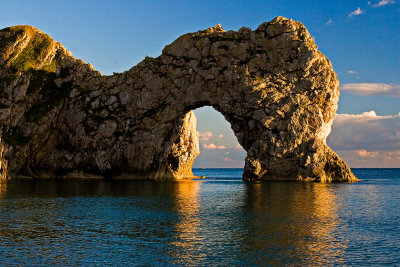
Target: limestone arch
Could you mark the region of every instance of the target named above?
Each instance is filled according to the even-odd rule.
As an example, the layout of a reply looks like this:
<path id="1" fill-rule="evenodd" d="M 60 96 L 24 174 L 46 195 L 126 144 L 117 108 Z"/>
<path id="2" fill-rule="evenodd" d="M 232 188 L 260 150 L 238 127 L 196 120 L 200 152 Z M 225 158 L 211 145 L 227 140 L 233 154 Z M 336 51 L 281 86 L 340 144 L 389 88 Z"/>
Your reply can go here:
<path id="1" fill-rule="evenodd" d="M 339 93 L 338 80 L 330 62 L 318 49 L 311 36 L 301 23 L 278 16 L 270 22 L 261 24 L 254 32 L 248 28 L 227 32 L 219 25 L 200 32 L 185 34 L 163 49 L 162 55 L 156 58 L 147 58 L 126 72 L 105 76 L 94 70 L 92 66 L 74 58 L 62 45 L 36 29 L 26 26 L 2 30 L 1 38 L 10 42 L 2 42 L 1 77 L 5 89 L 0 99 L 3 108 L 0 115 L 2 126 L 2 172 L 37 177 L 111 176 L 121 178 L 171 179 L 191 176 L 191 167 L 198 152 L 198 143 L 192 109 L 208 104 L 221 113 L 231 125 L 238 140 L 247 153 L 243 178 L 250 181 L 260 180 L 343 181 L 350 182 L 356 180 L 348 166 L 327 146 L 325 141 L 336 112 Z M 27 58 L 24 53 L 33 47 L 41 47 L 33 58 Z"/>

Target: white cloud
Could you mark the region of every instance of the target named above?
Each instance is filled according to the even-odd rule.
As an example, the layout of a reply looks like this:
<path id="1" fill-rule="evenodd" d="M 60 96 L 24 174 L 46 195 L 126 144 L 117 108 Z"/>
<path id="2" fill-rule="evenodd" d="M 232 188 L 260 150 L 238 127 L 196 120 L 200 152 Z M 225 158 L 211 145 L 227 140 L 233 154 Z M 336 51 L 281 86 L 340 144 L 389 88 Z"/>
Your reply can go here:
<path id="1" fill-rule="evenodd" d="M 217 150 L 225 149 L 226 147 L 222 145 L 217 145 L 212 143 L 210 144 L 205 144 L 204 143 L 203 148 L 208 149 L 219 149 Z"/>
<path id="2" fill-rule="evenodd" d="M 207 141 L 213 136 L 212 132 L 206 132 L 202 133 L 198 132 L 199 138 L 199 140 L 203 141 Z"/>
<path id="3" fill-rule="evenodd" d="M 356 150 L 357 155 L 361 157 L 374 157 L 378 156 L 379 153 L 377 152 L 370 152 L 364 149 L 360 150 Z"/>
<path id="4" fill-rule="evenodd" d="M 333 20 L 331 19 L 330 19 L 324 24 L 329 25 L 333 24 Z"/>
<path id="5" fill-rule="evenodd" d="M 194 165 L 195 168 L 199 167 L 212 168 L 242 168 L 244 165 L 244 160 L 246 156 L 246 152 L 243 150 L 236 150 L 227 147 L 226 149 L 203 149 L 197 159 L 195 160 Z"/>
<path id="6" fill-rule="evenodd" d="M 370 111 L 359 114 L 337 114 L 332 126 L 332 132 L 327 141 L 330 146 L 335 150 L 356 150 L 379 151 L 391 151 L 400 150 L 400 113 L 397 115 L 391 115 L 381 116 L 377 115 L 375 111 Z"/>
<path id="7" fill-rule="evenodd" d="M 223 160 L 225 162 L 234 162 L 234 160 L 228 157 L 224 157 Z"/>
<path id="8" fill-rule="evenodd" d="M 243 150 L 243 147 L 239 144 L 237 144 L 234 148 L 234 150 Z"/>
<path id="9" fill-rule="evenodd" d="M 218 136 L 219 138 L 223 138 L 225 136 L 223 134 L 219 134 Z"/>
<path id="10" fill-rule="evenodd" d="M 357 9 L 349 14 L 349 17 L 360 15 L 364 13 L 364 11 L 359 8 L 361 7 L 357 7 Z"/>
<path id="11" fill-rule="evenodd" d="M 386 5 L 393 4 L 396 2 L 392 0 L 381 0 L 376 4 L 371 6 L 375 8 L 378 7 L 384 6 Z M 370 5 L 370 2 L 369 3 Z"/>
<path id="12" fill-rule="evenodd" d="M 345 84 L 340 86 L 340 90 L 347 91 L 354 94 L 365 95 L 385 95 L 389 96 L 400 97 L 400 85 L 393 85 L 382 83 L 352 83 L 348 84 Z"/>
<path id="13" fill-rule="evenodd" d="M 386 115 L 380 116 L 382 115 L 377 115 L 375 111 L 367 111 L 360 114 L 338 114 L 335 118 L 334 123 L 338 124 L 360 122 L 374 121 L 378 120 L 391 119 L 400 119 L 400 113 L 397 115 Z"/>
<path id="14" fill-rule="evenodd" d="M 358 71 L 350 70 L 349 69 L 348 74 L 356 74 L 357 72 Z"/>
<path id="15" fill-rule="evenodd" d="M 377 115 L 375 111 L 370 111 L 359 114 L 338 114 L 333 122 L 331 135 L 328 137 L 327 142 L 339 155 L 353 167 L 400 167 L 400 113 L 397 115 L 389 115 L 383 116 Z"/>

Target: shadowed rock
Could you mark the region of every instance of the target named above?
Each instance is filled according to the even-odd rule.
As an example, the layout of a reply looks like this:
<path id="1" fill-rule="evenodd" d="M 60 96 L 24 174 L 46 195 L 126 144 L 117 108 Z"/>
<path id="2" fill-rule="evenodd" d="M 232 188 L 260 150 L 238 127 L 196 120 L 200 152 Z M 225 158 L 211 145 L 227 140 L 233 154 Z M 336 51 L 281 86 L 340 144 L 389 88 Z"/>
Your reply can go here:
<path id="1" fill-rule="evenodd" d="M 301 23 L 279 17 L 270 22 L 261 24 L 254 32 L 248 28 L 227 32 L 219 25 L 204 31 L 185 34 L 163 49 L 162 55 L 156 58 L 147 57 L 136 66 L 125 72 L 104 77 L 90 65 L 76 59 L 63 46 L 35 28 L 28 26 L 16 26 L 0 30 L 0 75 L 1 171 L 3 177 L 99 177 L 165 179 L 191 177 L 193 161 L 199 153 L 196 120 L 192 110 L 204 106 L 211 106 L 222 113 L 231 126 L 240 144 L 247 152 L 243 180 L 286 180 L 351 182 L 356 180 L 348 166 L 325 144 L 336 111 L 339 94 L 338 80 L 329 60 L 318 51 L 313 39 Z"/>

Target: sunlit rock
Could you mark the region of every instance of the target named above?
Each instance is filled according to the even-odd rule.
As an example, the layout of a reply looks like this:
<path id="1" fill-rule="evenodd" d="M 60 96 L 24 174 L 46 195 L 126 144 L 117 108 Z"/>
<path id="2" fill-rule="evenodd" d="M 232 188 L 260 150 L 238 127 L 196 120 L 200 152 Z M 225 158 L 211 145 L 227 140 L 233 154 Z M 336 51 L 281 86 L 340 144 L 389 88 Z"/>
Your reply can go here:
<path id="1" fill-rule="evenodd" d="M 301 23 L 278 16 L 270 22 L 261 24 L 254 32 L 248 28 L 227 32 L 219 25 L 203 31 L 185 34 L 163 49 L 162 55 L 156 58 L 147 57 L 136 66 L 125 72 L 105 77 L 88 64 L 76 59 L 62 45 L 31 26 L 16 26 L 0 30 L 0 70 L 1 176 L 10 178 L 22 176 L 37 177 L 95 177 L 169 179 L 191 177 L 193 161 L 199 153 L 198 139 L 193 109 L 208 105 L 221 112 L 230 124 L 240 144 L 247 152 L 243 177 L 246 180 L 273 180 L 330 181 L 351 182 L 356 180 L 348 166 L 327 146 L 325 141 L 336 112 L 339 93 L 338 80 L 329 60 L 317 48 L 313 39 Z"/>

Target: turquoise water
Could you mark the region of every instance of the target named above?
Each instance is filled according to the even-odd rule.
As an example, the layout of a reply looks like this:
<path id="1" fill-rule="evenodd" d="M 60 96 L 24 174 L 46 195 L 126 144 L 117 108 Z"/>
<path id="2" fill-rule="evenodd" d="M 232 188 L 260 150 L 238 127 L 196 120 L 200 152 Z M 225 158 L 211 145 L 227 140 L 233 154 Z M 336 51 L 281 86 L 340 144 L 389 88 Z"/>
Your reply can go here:
<path id="1" fill-rule="evenodd" d="M 0 184 L 0 266 L 25 265 L 30 266 L 45 265 L 215 265 L 369 265 L 400 264 L 400 169 L 353 169 L 354 173 L 362 180 L 354 184 L 285 183 L 281 182 L 259 183 L 248 183 L 241 181 L 241 169 L 196 169 L 195 175 L 206 175 L 207 179 L 175 182 L 47 180 L 28 181 L 16 180 Z"/>

